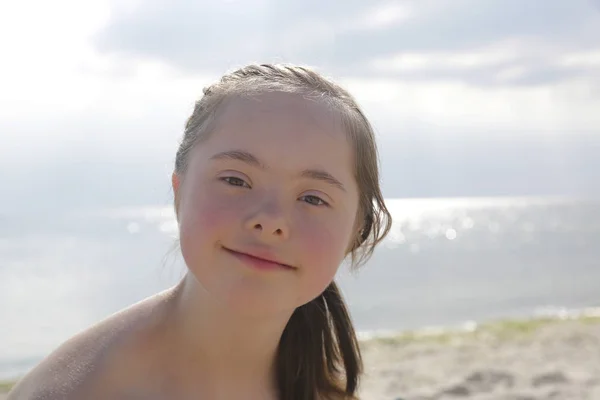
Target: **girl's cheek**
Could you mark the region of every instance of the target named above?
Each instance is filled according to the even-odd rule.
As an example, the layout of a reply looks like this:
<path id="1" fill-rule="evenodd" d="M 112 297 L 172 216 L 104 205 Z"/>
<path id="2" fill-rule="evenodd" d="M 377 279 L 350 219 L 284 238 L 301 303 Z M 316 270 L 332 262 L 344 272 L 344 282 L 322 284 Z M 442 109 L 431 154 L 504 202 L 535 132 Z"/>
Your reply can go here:
<path id="1" fill-rule="evenodd" d="M 302 251 L 305 255 L 307 259 L 305 265 L 318 265 L 319 270 L 325 273 L 336 271 L 344 256 L 345 245 L 344 240 L 344 236 L 340 230 L 335 228 L 335 224 L 321 223 L 323 224 L 313 225 L 306 224 L 299 233 L 302 241 Z"/>
<path id="2" fill-rule="evenodd" d="M 313 229 L 308 229 L 298 232 L 299 238 L 299 243 L 294 248 L 302 254 L 301 262 L 302 270 L 301 291 L 302 295 L 299 301 L 304 302 L 311 301 L 324 291 L 335 277 L 343 258 L 343 246 L 338 234 L 328 229 L 322 225 L 312 226 Z"/>
<path id="3" fill-rule="evenodd" d="M 227 203 L 220 202 L 213 199 L 205 202 L 202 207 L 199 207 L 197 211 L 197 225 L 210 232 L 218 230 L 220 226 L 228 225 L 235 215 L 236 211 L 233 207 L 229 207 Z"/>
<path id="4" fill-rule="evenodd" d="M 231 220 L 236 218 L 237 210 L 231 202 L 232 199 L 222 198 L 222 196 L 208 195 L 200 192 L 196 192 L 191 196 L 186 199 L 182 215 L 181 225 L 186 228 L 186 232 L 190 234 L 200 231 L 205 234 L 218 231 L 221 226 L 231 224 Z"/>

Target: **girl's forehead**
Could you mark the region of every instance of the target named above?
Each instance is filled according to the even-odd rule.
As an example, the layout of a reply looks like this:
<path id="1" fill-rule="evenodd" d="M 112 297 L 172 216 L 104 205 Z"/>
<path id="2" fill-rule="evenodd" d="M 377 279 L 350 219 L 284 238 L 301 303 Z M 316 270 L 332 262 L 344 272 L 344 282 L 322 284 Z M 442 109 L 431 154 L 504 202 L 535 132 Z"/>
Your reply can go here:
<path id="1" fill-rule="evenodd" d="M 297 93 L 267 92 L 234 97 L 225 102 L 218 111 L 217 124 L 236 123 L 247 123 L 259 120 L 284 118 L 299 123 L 310 125 L 321 130 L 339 130 L 341 126 L 341 119 L 339 113 L 323 100 L 310 98 L 304 95 Z"/>
<path id="2" fill-rule="evenodd" d="M 234 151 L 249 152 L 269 166 L 284 161 L 291 170 L 302 164 L 302 168 L 306 168 L 310 165 L 318 165 L 339 176 L 353 174 L 354 154 L 350 138 L 341 123 L 341 119 L 334 110 L 323 103 L 305 98 L 298 94 L 282 93 L 266 93 L 256 96 L 246 96 L 227 100 L 217 111 L 215 122 L 202 146 L 198 146 L 198 150 L 202 155 L 199 159 L 213 159 L 213 153 L 219 154 Z"/>

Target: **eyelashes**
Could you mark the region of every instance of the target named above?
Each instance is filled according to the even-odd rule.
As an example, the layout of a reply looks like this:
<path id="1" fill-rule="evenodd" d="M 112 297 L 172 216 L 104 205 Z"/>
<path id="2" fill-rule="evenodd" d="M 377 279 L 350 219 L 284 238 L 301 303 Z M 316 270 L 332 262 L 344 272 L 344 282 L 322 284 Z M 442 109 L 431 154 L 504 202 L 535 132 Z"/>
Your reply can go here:
<path id="1" fill-rule="evenodd" d="M 309 205 L 317 207 L 328 207 L 331 205 L 320 197 L 315 195 L 304 195 L 297 199 Z M 251 186 L 243 179 L 238 177 L 232 176 L 226 176 L 227 177 L 218 178 L 229 186 L 242 188 L 251 189 Z"/>
<path id="2" fill-rule="evenodd" d="M 316 206 L 329 206 L 329 204 L 325 201 L 319 197 L 314 195 L 304 195 L 306 196 L 301 196 L 300 199 L 304 199 L 305 200 L 301 200 L 311 205 Z"/>
<path id="3" fill-rule="evenodd" d="M 223 181 L 232 186 L 243 187 L 250 189 L 251 188 L 249 184 L 244 180 L 240 178 L 231 176 L 226 177 L 220 178 Z"/>

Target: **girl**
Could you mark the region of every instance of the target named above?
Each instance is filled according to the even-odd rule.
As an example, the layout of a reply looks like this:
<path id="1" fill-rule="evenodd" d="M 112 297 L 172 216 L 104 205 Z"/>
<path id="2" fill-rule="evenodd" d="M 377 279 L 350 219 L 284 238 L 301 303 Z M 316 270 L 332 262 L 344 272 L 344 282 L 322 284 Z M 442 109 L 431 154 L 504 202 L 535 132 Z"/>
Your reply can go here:
<path id="1" fill-rule="evenodd" d="M 343 299 L 333 279 L 342 261 L 349 255 L 354 267 L 364 263 L 389 230 L 391 221 L 380 190 L 376 145 L 372 128 L 352 97 L 345 90 L 307 68 L 283 65 L 250 65 L 222 77 L 218 82 L 205 89 L 185 127 L 184 137 L 177 152 L 172 182 L 181 251 L 189 271 L 178 285 L 121 311 L 67 341 L 20 381 L 9 396 L 9 400 L 63 399 L 355 399 L 362 364 L 357 339 Z"/>

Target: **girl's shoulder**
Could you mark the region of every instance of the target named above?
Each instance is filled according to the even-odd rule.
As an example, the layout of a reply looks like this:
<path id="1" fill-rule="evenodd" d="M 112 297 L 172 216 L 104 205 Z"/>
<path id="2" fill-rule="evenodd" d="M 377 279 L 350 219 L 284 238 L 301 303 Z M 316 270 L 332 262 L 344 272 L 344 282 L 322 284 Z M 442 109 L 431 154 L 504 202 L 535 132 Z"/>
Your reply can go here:
<path id="1" fill-rule="evenodd" d="M 165 295 L 160 293 L 125 309 L 113 315 L 72 337 L 57 348 L 19 381 L 9 394 L 7 400 L 65 400 L 87 398 L 109 398 L 107 391 L 121 382 L 113 382 L 116 375 L 125 368 L 129 367 L 136 361 L 130 357 L 128 362 L 125 354 L 135 351 L 130 344 L 135 342 L 136 338 L 147 332 L 154 322 L 160 319 L 161 310 Z M 99 394 L 99 390 L 107 394 Z"/>

